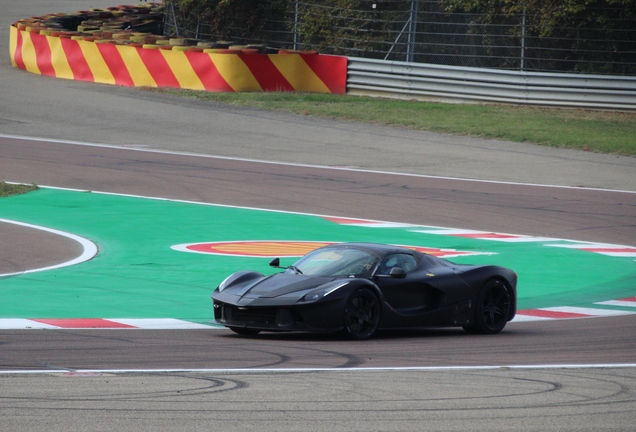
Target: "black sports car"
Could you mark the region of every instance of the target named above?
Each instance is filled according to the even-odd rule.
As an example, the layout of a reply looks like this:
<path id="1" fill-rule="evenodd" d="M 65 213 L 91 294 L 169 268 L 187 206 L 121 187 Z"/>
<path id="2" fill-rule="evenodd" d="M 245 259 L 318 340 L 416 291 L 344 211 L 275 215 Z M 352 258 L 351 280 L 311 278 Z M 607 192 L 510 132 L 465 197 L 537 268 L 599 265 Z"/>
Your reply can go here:
<path id="1" fill-rule="evenodd" d="M 212 294 L 215 321 L 239 334 L 256 334 L 262 331 L 288 331 L 341 332 L 351 339 L 365 339 L 373 336 L 378 329 L 387 329 L 432 326 L 460 326 L 470 333 L 492 334 L 500 332 L 516 314 L 516 273 L 509 269 L 491 265 L 474 266 L 457 264 L 404 247 L 362 243 L 342 243 L 319 248 L 309 253 L 290 266 L 281 267 L 279 258 L 272 259 L 269 265 L 286 271 L 268 276 L 252 271 L 240 271 L 227 277 Z"/>

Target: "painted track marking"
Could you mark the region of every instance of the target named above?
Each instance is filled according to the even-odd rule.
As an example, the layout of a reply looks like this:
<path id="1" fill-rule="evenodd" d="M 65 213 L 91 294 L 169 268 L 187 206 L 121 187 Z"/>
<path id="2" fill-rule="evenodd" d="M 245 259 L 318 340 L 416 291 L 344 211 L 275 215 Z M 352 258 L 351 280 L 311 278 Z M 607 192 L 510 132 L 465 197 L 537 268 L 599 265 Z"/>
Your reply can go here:
<path id="1" fill-rule="evenodd" d="M 84 374 L 92 376 L 99 374 L 168 373 L 203 373 L 226 374 L 265 374 L 314 373 L 318 372 L 323 373 L 334 372 L 338 373 L 347 372 L 388 372 L 411 371 L 426 371 L 430 372 L 449 371 L 507 370 L 513 369 L 520 370 L 553 369 L 597 369 L 620 368 L 636 368 L 636 363 L 608 363 L 604 364 L 553 364 L 519 365 L 479 366 L 435 366 L 383 367 L 329 368 L 261 368 L 195 369 L 176 368 L 168 369 L 62 369 L 40 370 L 0 370 L 0 375 L 41 374 L 52 374 L 79 375 Z"/>
<path id="2" fill-rule="evenodd" d="M 0 277 L 12 276 L 30 273 L 46 271 L 70 266 L 84 262 L 89 260 L 96 256 L 98 252 L 98 248 L 96 244 L 85 238 L 66 232 L 41 226 L 0 218 L 0 223 L 8 223 L 48 232 L 68 238 L 77 242 L 82 246 L 83 250 L 81 255 L 69 261 L 55 265 L 41 268 L 22 271 L 11 273 L 0 274 Z"/>
<path id="3" fill-rule="evenodd" d="M 144 318 L 110 318 L 106 319 L 102 318 L 79 318 L 61 319 L 57 318 L 41 319 L 9 318 L 0 318 L 0 330 L 33 329 L 47 329 L 52 330 L 71 329 L 75 330 L 82 329 L 133 329 L 156 330 L 164 330 L 221 329 L 222 327 L 197 323 L 171 318 L 152 318 L 148 319 Z"/>
<path id="4" fill-rule="evenodd" d="M 415 232 L 472 238 L 486 240 L 498 240 L 510 242 L 546 241 L 550 243 L 543 245 L 578 249 L 590 252 L 602 253 L 609 250 L 613 252 L 617 250 L 630 252 L 636 249 L 632 247 L 548 238 L 534 238 L 529 236 L 443 228 L 444 227 L 420 226 L 362 219 L 355 219 L 303 213 L 294 213 L 306 215 L 318 216 L 337 224 L 381 228 L 427 228 L 421 231 L 411 230 Z M 169 321 L 149 323 L 140 318 L 133 324 L 128 321 L 103 318 L 97 318 L 95 322 L 80 322 L 60 321 L 56 322 L 46 319 L 21 320 L 8 318 L 0 321 L 0 328 L 12 329 L 21 328 L 71 328 L 75 329 L 90 328 L 145 328 L 152 329 L 187 328 L 215 328 L 207 325 L 177 320 L 168 323 L 171 318 L 163 319 Z M 636 312 L 594 308 L 575 308 L 566 306 L 517 311 L 516 322 L 559 319 L 582 318 L 631 314 Z M 97 252 L 97 247 L 94 243 L 75 235 L 29 224 L 3 219 L 0 222 L 7 222 L 40 229 L 69 237 L 80 242 L 85 250 L 81 257 L 60 265 L 9 274 L 15 275 L 58 268 L 82 262 L 93 257 Z M 160 198 L 92 191 L 96 194 L 131 197 L 164 201 L 233 208 L 246 208 L 242 207 Z M 602 306 L 622 306 L 634 307 L 634 302 L 628 298 L 595 303 Z M 290 212 L 262 209 L 254 209 L 278 213 L 295 214 Z M 42 186 L 45 188 L 76 191 L 80 190 Z M 622 253 L 613 256 L 626 256 Z M 562 244 L 552 244 L 558 241 Z"/>

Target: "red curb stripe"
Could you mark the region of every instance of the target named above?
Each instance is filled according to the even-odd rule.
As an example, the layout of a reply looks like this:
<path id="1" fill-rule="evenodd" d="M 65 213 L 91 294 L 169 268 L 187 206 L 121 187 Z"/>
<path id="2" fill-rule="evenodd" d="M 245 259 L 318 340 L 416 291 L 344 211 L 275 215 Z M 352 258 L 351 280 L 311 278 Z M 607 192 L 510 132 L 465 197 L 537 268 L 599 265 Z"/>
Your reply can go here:
<path id="1" fill-rule="evenodd" d="M 23 38 L 21 30 L 17 30 L 17 34 L 16 49 L 14 57 L 14 62 L 15 60 L 16 65 L 19 69 L 26 70 L 26 66 L 23 59 L 22 49 L 23 47 Z"/>
<path id="2" fill-rule="evenodd" d="M 368 220 L 360 219 L 347 218 L 333 217 L 324 217 L 322 218 L 326 220 L 337 224 L 365 224 L 367 225 L 382 224 L 382 222 L 377 222 Z"/>
<path id="3" fill-rule="evenodd" d="M 71 329 L 72 328 L 136 328 L 136 327 L 103 319 L 89 318 L 84 319 L 80 318 L 78 319 L 31 319 L 34 321 L 58 327 Z"/>
<path id="4" fill-rule="evenodd" d="M 636 303 L 636 297 L 631 297 L 629 298 L 625 298 L 619 299 L 619 301 L 632 302 Z"/>
<path id="5" fill-rule="evenodd" d="M 191 52 L 185 52 L 186 57 L 190 63 L 194 71 L 201 81 L 206 91 L 225 92 L 234 92 L 233 89 L 221 75 L 209 54 L 205 53 Z"/>
<path id="6" fill-rule="evenodd" d="M 267 55 L 251 54 L 240 54 L 239 57 L 246 65 L 248 67 L 259 84 L 264 91 L 294 91 L 295 89 L 278 69 Z"/>
<path id="7" fill-rule="evenodd" d="M 36 56 L 36 62 L 39 69 L 42 75 L 55 77 L 56 75 L 55 71 L 52 65 L 51 56 L 52 58 L 51 49 L 46 36 L 31 33 L 31 39 L 35 48 Z"/>
<path id="8" fill-rule="evenodd" d="M 531 310 L 525 310 L 516 312 L 518 315 L 539 317 L 546 318 L 557 319 L 580 318 L 590 317 L 595 316 L 586 314 L 565 312 L 554 311 L 535 309 Z"/>
<path id="9" fill-rule="evenodd" d="M 302 58 L 323 83 L 327 86 L 331 93 L 338 94 L 342 94 L 346 93 L 347 68 L 347 58 L 343 57 L 324 55 L 306 55 L 300 54 Z"/>
<path id="10" fill-rule="evenodd" d="M 60 38 L 61 43 L 71 69 L 75 80 L 94 82 L 94 77 L 86 59 L 77 41 L 65 38 Z"/>
<path id="11" fill-rule="evenodd" d="M 134 82 L 120 53 L 114 44 L 96 44 L 98 49 L 115 80 L 115 85 L 127 86 L 134 87 Z"/>
<path id="12" fill-rule="evenodd" d="M 142 61 L 158 87 L 166 87 L 181 88 L 180 84 L 160 50 L 137 48 L 137 50 Z"/>
<path id="13" fill-rule="evenodd" d="M 616 247 L 618 248 L 590 247 L 579 247 L 581 248 L 576 248 L 584 251 L 600 253 L 636 253 L 636 248 L 629 248 L 631 247 L 622 248 Z"/>

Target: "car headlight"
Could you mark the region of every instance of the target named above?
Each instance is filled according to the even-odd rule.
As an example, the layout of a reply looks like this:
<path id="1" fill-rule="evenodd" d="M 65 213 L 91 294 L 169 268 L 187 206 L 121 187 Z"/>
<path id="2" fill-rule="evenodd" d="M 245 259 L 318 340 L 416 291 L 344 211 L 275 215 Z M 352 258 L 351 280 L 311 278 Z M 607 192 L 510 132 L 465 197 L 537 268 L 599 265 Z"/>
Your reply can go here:
<path id="1" fill-rule="evenodd" d="M 346 281 L 336 284 L 321 288 L 317 290 L 312 291 L 302 297 L 301 301 L 308 302 L 312 302 L 317 301 L 323 298 L 342 287 L 348 284 L 350 281 Z"/>

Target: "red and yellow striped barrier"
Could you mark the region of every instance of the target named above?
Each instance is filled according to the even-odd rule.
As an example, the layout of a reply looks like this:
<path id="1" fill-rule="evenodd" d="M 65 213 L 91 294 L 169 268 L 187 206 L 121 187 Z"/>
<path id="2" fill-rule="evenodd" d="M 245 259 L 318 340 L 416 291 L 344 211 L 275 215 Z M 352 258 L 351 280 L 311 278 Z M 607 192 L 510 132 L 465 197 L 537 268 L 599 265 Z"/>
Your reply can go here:
<path id="1" fill-rule="evenodd" d="M 346 92 L 347 59 L 343 57 L 305 53 L 273 54 L 239 53 L 211 53 L 165 49 L 152 49 L 100 41 L 80 40 L 57 36 L 44 35 L 32 30 L 20 30 L 15 25 L 10 28 L 10 53 L 13 66 L 33 73 L 62 78 L 125 86 L 168 87 L 223 92 L 286 91 L 333 93 L 342 94 Z"/>

